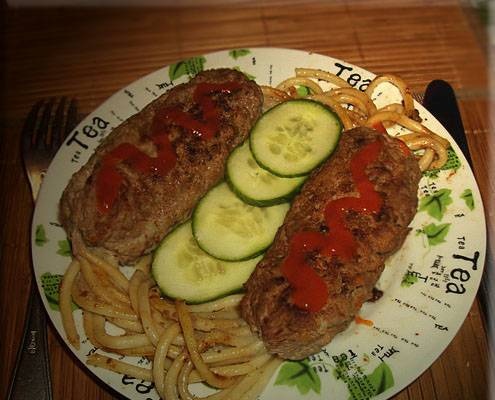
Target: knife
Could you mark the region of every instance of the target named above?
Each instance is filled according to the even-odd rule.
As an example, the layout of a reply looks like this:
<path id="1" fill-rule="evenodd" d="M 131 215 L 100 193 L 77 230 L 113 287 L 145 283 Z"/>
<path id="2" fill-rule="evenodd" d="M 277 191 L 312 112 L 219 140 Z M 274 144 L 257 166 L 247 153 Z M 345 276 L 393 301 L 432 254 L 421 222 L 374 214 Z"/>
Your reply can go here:
<path id="1" fill-rule="evenodd" d="M 423 101 L 423 105 L 447 130 L 458 145 L 472 168 L 472 162 L 467 141 L 463 124 L 457 102 L 455 93 L 450 84 L 442 80 L 434 80 L 427 85 Z"/>
<path id="2" fill-rule="evenodd" d="M 434 80 L 427 85 L 423 101 L 423 105 L 447 130 L 460 148 L 472 169 L 472 162 L 465 132 L 457 102 L 455 93 L 450 84 L 442 80 Z M 482 313 L 486 324 L 490 309 L 495 311 L 495 302 L 489 295 L 489 280 L 495 281 L 495 277 L 488 270 L 480 284 L 480 302 L 482 309 Z"/>

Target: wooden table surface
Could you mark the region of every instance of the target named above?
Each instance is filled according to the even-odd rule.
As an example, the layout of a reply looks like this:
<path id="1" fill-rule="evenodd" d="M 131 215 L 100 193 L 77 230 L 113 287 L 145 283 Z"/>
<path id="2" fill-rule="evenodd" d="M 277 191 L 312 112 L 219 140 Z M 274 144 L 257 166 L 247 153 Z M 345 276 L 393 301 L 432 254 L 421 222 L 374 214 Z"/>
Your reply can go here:
<path id="1" fill-rule="evenodd" d="M 456 90 L 472 155 L 475 174 L 483 196 L 488 217 L 487 226 L 493 233 L 494 223 L 491 195 L 495 192 L 494 179 L 489 176 L 493 153 L 493 138 L 489 136 L 488 60 L 486 26 L 475 10 L 461 7 L 467 2 L 412 0 L 397 2 L 391 0 L 369 1 L 260 1 L 227 3 L 219 0 L 210 5 L 165 8 L 95 9 L 54 8 L 34 9 L 6 9 L 2 5 L 2 62 L 0 176 L 2 188 L 0 202 L 0 288 L 0 355 L 1 365 L 0 398 L 6 393 L 22 332 L 32 273 L 29 244 L 29 230 L 33 206 L 27 182 L 24 178 L 19 148 L 20 130 L 26 114 L 35 100 L 43 97 L 64 95 L 76 97 L 82 114 L 90 112 L 117 90 L 144 75 L 170 63 L 190 56 L 222 49 L 267 46 L 303 49 L 339 58 L 377 73 L 393 73 L 402 77 L 417 91 L 422 92 L 429 81 L 439 78 L 449 81 Z M 393 399 L 488 399 L 488 365 L 487 313 L 481 306 L 478 295 L 461 329 L 441 357 L 412 384 Z M 50 325 L 49 332 L 54 399 L 109 399 L 115 397 L 77 362 Z M 486 270 L 493 267 L 492 258 L 487 256 Z"/>

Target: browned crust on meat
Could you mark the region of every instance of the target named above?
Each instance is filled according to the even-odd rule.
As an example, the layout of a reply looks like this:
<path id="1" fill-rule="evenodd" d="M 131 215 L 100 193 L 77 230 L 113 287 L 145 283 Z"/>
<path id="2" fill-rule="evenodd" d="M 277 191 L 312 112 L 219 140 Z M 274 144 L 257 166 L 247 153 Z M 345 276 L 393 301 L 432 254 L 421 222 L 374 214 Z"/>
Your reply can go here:
<path id="1" fill-rule="evenodd" d="M 246 294 L 242 302 L 242 315 L 260 336 L 270 352 L 288 359 L 300 359 L 317 352 L 348 326 L 364 302 L 372 298 L 373 289 L 383 269 L 386 258 L 400 248 L 409 231 L 408 225 L 416 213 L 417 203 L 417 188 L 421 174 L 414 156 L 405 154 L 397 140 L 366 128 L 356 128 L 343 134 L 335 154 L 317 171 L 311 176 L 295 199 L 272 245 L 246 284 Z M 357 256 L 353 262 L 343 263 L 336 259 L 316 255 L 311 259 L 312 267 L 325 280 L 329 293 L 328 302 L 321 311 L 313 313 L 301 310 L 290 302 L 291 287 L 279 269 L 288 253 L 290 238 L 297 232 L 307 230 L 319 230 L 324 224 L 323 210 L 328 201 L 349 196 L 358 196 L 350 172 L 350 161 L 354 154 L 366 144 L 375 140 L 384 140 L 384 146 L 379 158 L 367 167 L 367 175 L 385 201 L 381 211 L 378 215 L 366 215 L 348 211 L 345 224 L 352 232 L 357 244 Z"/>
<path id="2" fill-rule="evenodd" d="M 123 263 L 132 262 L 142 255 L 152 250 L 175 225 L 187 219 L 200 197 L 223 177 L 225 161 L 229 153 L 247 137 L 252 126 L 261 112 L 262 94 L 258 86 L 238 71 L 228 69 L 206 70 L 187 83 L 179 85 L 155 100 L 141 111 L 127 120 L 114 130 L 97 149 L 86 165 L 73 176 L 61 198 L 59 217 L 70 238 L 77 230 L 87 245 L 105 249 Z M 228 94 L 220 93 L 212 95 L 221 112 L 220 129 L 212 139 L 203 140 L 177 127 L 171 129 L 170 138 L 177 154 L 177 164 L 166 176 L 144 176 L 121 163 L 119 172 L 124 178 L 124 184 L 118 199 L 109 213 L 103 214 L 97 211 L 95 180 L 103 156 L 121 143 L 131 143 L 150 156 L 156 156 L 155 148 L 150 139 L 151 122 L 156 112 L 163 107 L 178 106 L 185 112 L 198 113 L 197 106 L 193 100 L 194 89 L 199 82 L 219 83 L 233 81 L 241 83 L 241 89 Z"/>

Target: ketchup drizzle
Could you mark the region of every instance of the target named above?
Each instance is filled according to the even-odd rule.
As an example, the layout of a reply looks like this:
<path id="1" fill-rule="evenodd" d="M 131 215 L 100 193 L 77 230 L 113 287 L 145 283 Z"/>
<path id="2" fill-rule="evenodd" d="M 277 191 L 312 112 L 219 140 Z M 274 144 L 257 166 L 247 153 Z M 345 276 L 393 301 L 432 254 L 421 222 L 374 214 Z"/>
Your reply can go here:
<path id="1" fill-rule="evenodd" d="M 324 215 L 328 233 L 322 233 L 314 231 L 303 231 L 295 233 L 290 241 L 288 254 L 281 267 L 282 272 L 292 287 L 292 301 L 297 307 L 310 312 L 316 312 L 322 309 L 328 300 L 328 289 L 324 281 L 311 266 L 309 260 L 317 254 L 329 257 L 335 256 L 344 261 L 350 261 L 355 255 L 357 245 L 351 232 L 346 226 L 345 219 L 347 212 L 352 211 L 365 214 L 371 214 L 379 212 L 383 204 L 383 200 L 379 193 L 375 191 L 373 184 L 368 178 L 365 171 L 368 165 L 378 158 L 384 143 L 380 139 L 366 145 L 352 157 L 350 164 L 351 174 L 360 197 L 346 197 L 330 201 L 325 206 Z"/>
<path id="2" fill-rule="evenodd" d="M 202 82 L 198 84 L 193 95 L 194 102 L 199 105 L 202 112 L 202 119 L 196 119 L 190 113 L 182 111 L 179 107 L 173 107 L 165 109 L 161 116 L 164 120 L 170 124 L 180 126 L 192 133 L 202 138 L 207 139 L 212 138 L 218 129 L 220 124 L 220 112 L 214 101 L 209 95 L 213 93 L 220 93 L 225 94 L 237 90 L 242 86 L 237 82 L 229 82 L 218 84 Z"/>
<path id="3" fill-rule="evenodd" d="M 219 129 L 220 123 L 220 111 L 211 95 L 215 93 L 227 94 L 241 88 L 241 84 L 237 82 L 213 83 L 202 82 L 196 85 L 193 95 L 193 102 L 198 105 L 201 116 L 198 120 L 191 112 L 182 111 L 179 106 L 167 107 L 155 113 L 151 126 L 151 138 L 156 150 L 156 157 L 151 157 L 129 142 L 120 144 L 106 154 L 102 159 L 100 168 L 96 176 L 96 193 L 98 210 L 102 213 L 107 213 L 112 207 L 118 197 L 121 188 L 124 183 L 124 179 L 118 170 L 118 164 L 124 163 L 144 175 L 154 174 L 162 177 L 176 165 L 177 156 L 168 135 L 171 126 L 178 126 L 204 140 L 211 139 Z"/>

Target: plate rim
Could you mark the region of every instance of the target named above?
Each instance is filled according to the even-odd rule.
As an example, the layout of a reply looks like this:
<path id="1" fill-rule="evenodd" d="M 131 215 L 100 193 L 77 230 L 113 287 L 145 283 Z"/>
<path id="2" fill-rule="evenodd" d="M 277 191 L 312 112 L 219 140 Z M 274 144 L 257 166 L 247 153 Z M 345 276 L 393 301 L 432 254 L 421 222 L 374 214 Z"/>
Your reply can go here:
<path id="1" fill-rule="evenodd" d="M 448 135 L 453 147 L 472 181 L 474 185 L 471 189 L 475 190 L 477 199 L 479 203 L 478 207 L 482 217 L 482 222 L 478 223 L 478 227 L 482 229 L 481 235 L 482 239 L 480 246 L 480 260 L 482 260 L 473 292 L 472 300 L 466 308 L 467 312 L 462 314 L 464 318 L 456 319 L 457 323 L 450 338 L 438 347 L 442 349 L 434 356 L 432 361 L 425 364 L 424 369 L 414 373 L 415 378 L 400 386 L 395 385 L 387 391 L 385 397 L 378 395 L 373 399 L 386 399 L 398 393 L 410 385 L 439 358 L 456 336 L 466 319 L 478 292 L 486 262 L 487 240 L 486 215 L 485 208 L 475 174 L 458 145 L 447 130 L 428 110 L 415 100 L 415 106 L 427 113 L 429 118 L 433 119 Z M 55 323 L 54 312 L 50 308 L 42 287 L 41 276 L 36 266 L 38 262 L 35 256 L 35 234 L 39 211 L 38 200 L 33 213 L 30 232 L 31 234 L 30 247 L 33 271 L 40 296 L 51 323 L 66 346 L 85 369 L 91 371 L 91 375 L 97 378 L 99 382 L 104 383 L 106 389 L 124 396 L 128 395 L 114 387 L 101 376 L 110 372 L 86 364 L 77 350 L 69 344 L 59 322 Z M 71 134 L 82 127 L 87 120 L 96 114 L 106 105 L 114 101 L 133 85 L 137 85 L 154 74 L 171 66 L 174 63 L 170 63 L 139 77 L 113 93 L 90 112 L 73 130 L 64 142 L 66 144 Z M 368 76 L 373 77 L 377 75 L 358 65 L 330 56 L 312 51 L 290 48 L 255 46 L 247 47 L 247 49 L 257 52 L 278 52 L 310 55 L 314 55 L 325 58 L 330 62 L 341 62 L 365 72 Z M 207 53 L 194 55 L 209 58 L 224 56 L 234 49 L 224 49 Z M 47 187 L 43 181 L 40 190 L 41 199 L 43 200 Z M 47 177 L 54 174 L 54 163 L 51 163 L 46 173 Z M 65 149 L 61 146 L 53 161 L 57 160 L 59 156 Z M 93 154 L 98 144 L 88 153 Z M 80 163 L 76 170 L 82 167 L 85 163 Z M 103 375 L 97 372 L 103 370 Z M 212 68 L 221 68 L 216 65 Z M 258 53 L 258 57 L 263 56 Z M 170 87 L 175 87 L 177 83 Z M 65 187 L 68 182 L 64 182 Z"/>

